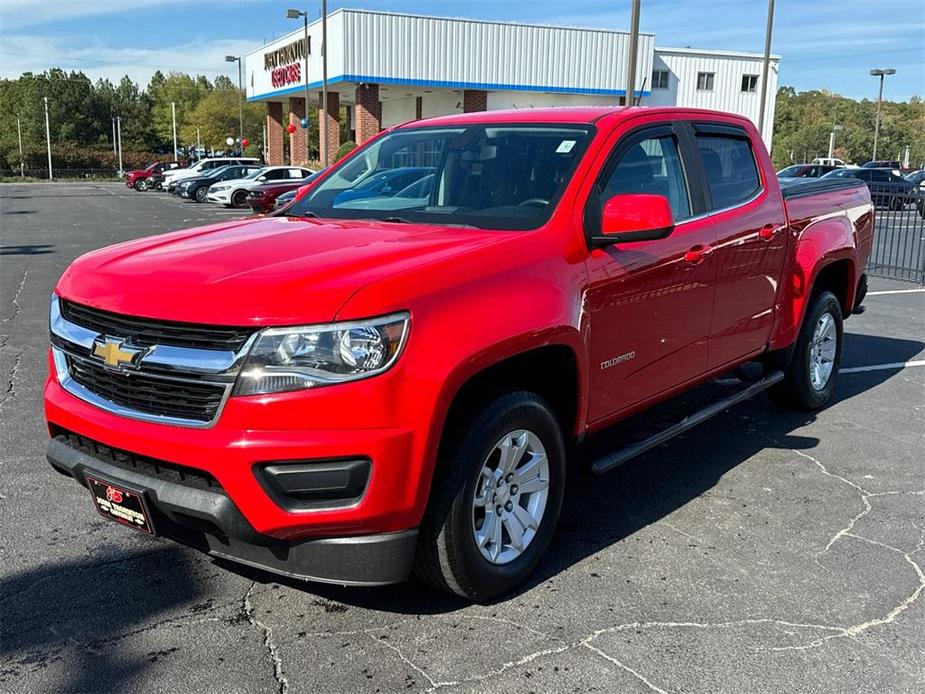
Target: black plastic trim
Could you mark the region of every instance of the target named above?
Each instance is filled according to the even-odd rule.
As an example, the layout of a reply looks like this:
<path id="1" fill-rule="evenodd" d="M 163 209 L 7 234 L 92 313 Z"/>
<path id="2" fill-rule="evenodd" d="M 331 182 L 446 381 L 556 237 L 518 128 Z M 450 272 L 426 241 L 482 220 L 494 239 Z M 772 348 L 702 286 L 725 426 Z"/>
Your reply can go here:
<path id="1" fill-rule="evenodd" d="M 286 511 L 298 511 L 349 507 L 359 502 L 364 494 L 371 474 L 372 462 L 367 458 L 359 458 L 291 461 L 276 461 L 255 466 L 254 471 L 258 481 L 273 501 Z"/>
<path id="2" fill-rule="evenodd" d="M 865 182 L 859 179 L 851 177 L 836 177 L 832 178 L 804 179 L 781 179 L 780 184 L 783 199 L 792 199 L 832 191 L 866 186 Z"/>
<path id="3" fill-rule="evenodd" d="M 53 469 L 74 478 L 86 487 L 86 474 L 139 489 L 144 495 L 154 518 L 153 524 L 160 534 L 214 556 L 293 578 L 343 585 L 383 585 L 404 581 L 409 577 L 415 552 L 418 532 L 416 528 L 395 532 L 368 535 L 325 538 L 286 542 L 257 533 L 227 496 L 156 479 L 114 466 L 72 448 L 59 439 L 50 439 L 46 456 Z"/>

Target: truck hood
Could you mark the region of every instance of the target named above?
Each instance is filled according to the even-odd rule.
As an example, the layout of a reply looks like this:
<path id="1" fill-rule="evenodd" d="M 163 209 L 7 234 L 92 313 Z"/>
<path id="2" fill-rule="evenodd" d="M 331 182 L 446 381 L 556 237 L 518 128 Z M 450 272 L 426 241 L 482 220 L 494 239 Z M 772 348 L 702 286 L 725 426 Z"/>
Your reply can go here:
<path id="1" fill-rule="evenodd" d="M 395 273 L 427 265 L 508 238 L 506 233 L 447 227 L 360 221 L 272 217 L 209 226 L 131 241 L 95 251 L 78 258 L 60 278 L 56 291 L 62 298 L 104 310 L 131 315 L 179 321 L 228 325 L 289 325 L 328 322 L 354 293 L 369 283 Z"/>

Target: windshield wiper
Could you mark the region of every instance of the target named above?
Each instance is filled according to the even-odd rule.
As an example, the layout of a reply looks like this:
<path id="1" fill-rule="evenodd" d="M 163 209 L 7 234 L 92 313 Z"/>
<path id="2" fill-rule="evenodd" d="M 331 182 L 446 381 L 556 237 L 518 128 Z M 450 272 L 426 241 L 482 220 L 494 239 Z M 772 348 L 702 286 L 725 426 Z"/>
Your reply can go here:
<path id="1" fill-rule="evenodd" d="M 311 211 L 306 211 L 303 213 L 297 213 L 287 212 L 285 216 L 295 217 L 312 218 L 317 218 L 318 215 Z"/>
<path id="2" fill-rule="evenodd" d="M 405 218 L 397 216 L 390 216 L 380 219 L 384 222 L 397 223 L 403 223 L 407 224 L 414 223 L 409 220 Z"/>

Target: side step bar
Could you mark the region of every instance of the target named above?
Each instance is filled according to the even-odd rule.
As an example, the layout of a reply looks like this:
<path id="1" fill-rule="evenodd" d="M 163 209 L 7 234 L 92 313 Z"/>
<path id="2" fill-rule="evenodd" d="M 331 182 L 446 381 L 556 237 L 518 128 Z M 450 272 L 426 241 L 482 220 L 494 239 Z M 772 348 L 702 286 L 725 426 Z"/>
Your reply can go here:
<path id="1" fill-rule="evenodd" d="M 591 471 L 596 474 L 603 474 L 639 455 L 704 422 L 737 404 L 755 396 L 783 379 L 785 374 L 779 370 L 770 373 L 737 393 L 722 399 L 686 417 L 676 424 L 644 440 L 631 444 L 599 458 L 591 463 Z"/>

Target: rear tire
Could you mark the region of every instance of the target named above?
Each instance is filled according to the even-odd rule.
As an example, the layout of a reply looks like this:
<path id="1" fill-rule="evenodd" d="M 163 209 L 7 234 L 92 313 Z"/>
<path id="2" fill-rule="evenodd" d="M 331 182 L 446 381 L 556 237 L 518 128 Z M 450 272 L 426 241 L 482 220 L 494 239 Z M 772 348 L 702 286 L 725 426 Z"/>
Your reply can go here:
<path id="1" fill-rule="evenodd" d="M 842 308 L 837 298 L 830 291 L 822 291 L 813 295 L 807 310 L 789 362 L 783 368 L 785 379 L 768 390 L 769 396 L 778 404 L 802 410 L 815 410 L 824 406 L 830 399 L 834 390 L 840 366 L 843 338 Z"/>
<path id="2" fill-rule="evenodd" d="M 561 429 L 549 406 L 535 393 L 519 391 L 502 395 L 480 409 L 447 436 L 441 447 L 427 511 L 420 527 L 414 571 L 419 578 L 440 589 L 470 600 L 483 601 L 517 586 L 531 573 L 551 540 L 561 508 L 565 482 L 565 453 Z"/>

